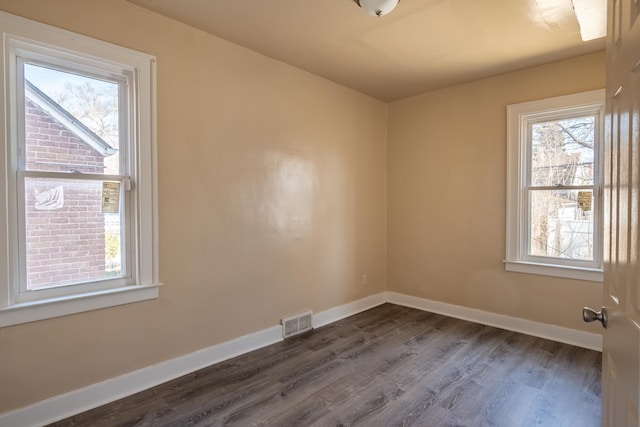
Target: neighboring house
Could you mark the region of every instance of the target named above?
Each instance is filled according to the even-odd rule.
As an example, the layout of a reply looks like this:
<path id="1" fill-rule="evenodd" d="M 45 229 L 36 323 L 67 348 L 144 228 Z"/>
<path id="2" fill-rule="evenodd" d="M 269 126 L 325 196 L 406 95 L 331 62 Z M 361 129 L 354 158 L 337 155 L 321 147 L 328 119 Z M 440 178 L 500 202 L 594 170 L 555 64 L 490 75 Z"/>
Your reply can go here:
<path id="1" fill-rule="evenodd" d="M 103 278 L 105 274 L 105 216 L 102 212 L 101 199 L 102 181 L 91 181 L 57 180 L 45 178 L 30 179 L 25 183 L 27 230 L 26 242 L 27 254 L 27 287 L 31 289 L 50 283 L 60 284 L 95 278 Z M 37 170 L 74 173 L 103 174 L 105 167 L 105 158 L 117 151 L 67 111 L 28 81 L 25 87 L 25 125 L 27 153 L 26 164 L 27 169 L 34 169 L 37 164 Z"/>

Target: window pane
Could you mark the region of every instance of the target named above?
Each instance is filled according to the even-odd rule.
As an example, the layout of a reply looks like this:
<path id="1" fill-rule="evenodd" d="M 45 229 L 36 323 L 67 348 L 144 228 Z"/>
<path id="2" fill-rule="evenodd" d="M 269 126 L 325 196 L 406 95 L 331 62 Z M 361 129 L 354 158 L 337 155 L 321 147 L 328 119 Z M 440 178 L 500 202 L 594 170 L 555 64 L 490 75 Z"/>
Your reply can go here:
<path id="1" fill-rule="evenodd" d="M 95 180 L 36 178 L 26 177 L 25 181 L 26 253 L 27 288 L 29 290 L 94 281 L 117 277 L 122 277 L 121 230 L 121 223 L 119 211 L 119 197 L 105 189 L 105 181 Z M 115 187 L 119 193 L 119 183 L 106 183 L 106 189 Z M 112 197 L 107 203 L 103 202 L 104 197 Z"/>
<path id="2" fill-rule="evenodd" d="M 111 174 L 118 175 L 119 173 L 118 83 L 49 68 L 34 64 L 24 63 L 24 107 L 26 170 Z"/>
<path id="3" fill-rule="evenodd" d="M 559 120 L 533 124 L 531 130 L 531 186 L 582 185 L 594 185 L 594 152 L 595 130 L 595 116 L 578 118 Z"/>
<path id="4" fill-rule="evenodd" d="M 593 260 L 593 240 L 594 234 L 593 195 L 591 190 L 530 190 L 530 228 L 529 255 L 589 261 Z"/>

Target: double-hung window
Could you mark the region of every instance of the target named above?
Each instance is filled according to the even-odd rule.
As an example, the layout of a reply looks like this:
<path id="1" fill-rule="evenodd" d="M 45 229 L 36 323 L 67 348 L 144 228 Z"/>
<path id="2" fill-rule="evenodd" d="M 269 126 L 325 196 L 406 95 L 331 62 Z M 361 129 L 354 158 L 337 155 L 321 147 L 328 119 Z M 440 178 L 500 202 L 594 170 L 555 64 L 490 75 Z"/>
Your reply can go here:
<path id="1" fill-rule="evenodd" d="M 2 13 L 0 19 L 4 40 L 2 48 L 3 71 L 3 149 L 0 155 L 1 186 L 0 197 L 4 201 L 0 216 L 0 326 L 4 326 L 157 297 L 158 282 L 154 134 L 154 57 Z"/>
<path id="2" fill-rule="evenodd" d="M 507 107 L 508 138 L 506 270 L 513 271 L 595 281 L 602 281 L 602 210 L 601 206 L 603 113 L 604 109 L 604 90 L 597 90 L 571 95 L 512 105 Z"/>

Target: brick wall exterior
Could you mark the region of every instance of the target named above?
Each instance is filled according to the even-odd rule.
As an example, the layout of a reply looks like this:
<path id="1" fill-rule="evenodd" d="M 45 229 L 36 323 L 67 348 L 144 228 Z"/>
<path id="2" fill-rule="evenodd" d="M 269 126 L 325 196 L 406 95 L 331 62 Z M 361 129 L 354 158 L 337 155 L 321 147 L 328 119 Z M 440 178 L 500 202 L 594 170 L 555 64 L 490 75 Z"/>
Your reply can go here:
<path id="1" fill-rule="evenodd" d="M 40 178 L 25 181 L 26 203 L 25 209 L 27 228 L 26 242 L 27 254 L 27 287 L 33 289 L 50 284 L 62 284 L 105 277 L 105 224 L 101 204 L 101 182 L 70 180 L 59 181 Z M 103 173 L 104 157 L 35 104 L 27 100 L 25 107 L 27 170 L 64 171 L 76 170 L 85 173 Z M 36 194 L 63 187 L 63 206 L 54 210 L 36 210 Z"/>

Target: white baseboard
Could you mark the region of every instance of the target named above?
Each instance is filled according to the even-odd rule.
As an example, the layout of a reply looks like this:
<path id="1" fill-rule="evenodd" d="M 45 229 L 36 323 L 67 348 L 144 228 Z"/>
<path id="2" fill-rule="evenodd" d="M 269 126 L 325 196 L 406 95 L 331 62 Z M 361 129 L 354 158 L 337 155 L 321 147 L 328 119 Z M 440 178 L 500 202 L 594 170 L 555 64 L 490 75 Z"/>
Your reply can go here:
<path id="1" fill-rule="evenodd" d="M 9 413 L 0 414 L 0 426 L 23 427 L 42 426 L 117 400 L 231 358 L 283 340 L 281 326 L 275 326 L 245 336 L 210 347 L 95 384 L 36 403 Z"/>
<path id="2" fill-rule="evenodd" d="M 386 293 L 382 292 L 382 293 L 372 295 L 359 300 L 324 311 L 313 315 L 312 320 L 313 327 L 317 328 L 356 314 L 382 304 L 386 302 L 385 297 Z"/>
<path id="3" fill-rule="evenodd" d="M 281 326 L 274 326 L 257 332 L 117 377 L 39 402 L 11 412 L 0 414 L 0 426 L 25 427 L 45 425 L 117 400 L 206 367 L 283 340 Z M 315 314 L 311 320 L 315 329 L 387 302 L 419 309 L 544 338 L 601 351 L 602 347 L 602 337 L 598 335 L 496 314 L 474 309 L 391 292 L 383 292 Z"/>
<path id="4" fill-rule="evenodd" d="M 493 313 L 471 308 L 449 304 L 392 292 L 385 292 L 385 300 L 390 303 L 401 305 L 448 316 L 517 332 L 581 347 L 598 351 L 602 351 L 602 335 L 532 321 Z"/>
<path id="5" fill-rule="evenodd" d="M 123 375 L 39 402 L 11 412 L 0 414 L 0 426 L 23 427 L 42 426 L 117 400 L 231 358 L 283 340 L 281 326 L 274 326 L 269 328 L 229 341 Z M 312 325 L 317 328 L 384 303 L 384 293 L 380 293 L 315 314 L 312 318 Z"/>

